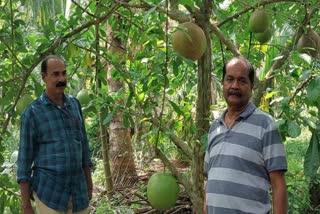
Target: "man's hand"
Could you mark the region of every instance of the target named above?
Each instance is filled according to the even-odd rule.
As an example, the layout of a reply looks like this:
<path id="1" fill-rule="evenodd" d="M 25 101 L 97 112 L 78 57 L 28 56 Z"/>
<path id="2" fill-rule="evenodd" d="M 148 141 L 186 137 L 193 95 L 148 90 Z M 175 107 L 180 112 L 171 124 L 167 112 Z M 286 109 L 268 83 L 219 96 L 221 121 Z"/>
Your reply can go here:
<path id="1" fill-rule="evenodd" d="M 287 191 L 286 186 L 285 175 L 283 171 L 274 171 L 269 173 L 270 177 L 272 189 L 273 203 L 273 213 L 276 214 L 286 214 L 287 212 Z"/>
<path id="2" fill-rule="evenodd" d="M 206 189 L 207 181 L 204 181 L 204 197 L 203 210 L 203 214 L 207 214 L 206 201 Z"/>
<path id="3" fill-rule="evenodd" d="M 20 188 L 22 200 L 23 212 L 25 214 L 33 214 L 35 213 L 33 208 L 31 204 L 30 197 L 30 183 L 28 182 L 21 182 L 20 184 Z"/>
<path id="4" fill-rule="evenodd" d="M 93 191 L 92 184 L 90 188 L 88 184 L 88 196 L 90 201 L 92 198 L 92 193 Z"/>
<path id="5" fill-rule="evenodd" d="M 32 206 L 28 206 L 24 208 L 23 209 L 23 214 L 35 214 L 34 209 L 33 210 Z"/>
<path id="6" fill-rule="evenodd" d="M 90 167 L 85 167 L 84 169 L 86 180 L 88 192 L 89 201 L 90 200 L 92 199 L 93 183 L 92 182 L 91 171 Z"/>

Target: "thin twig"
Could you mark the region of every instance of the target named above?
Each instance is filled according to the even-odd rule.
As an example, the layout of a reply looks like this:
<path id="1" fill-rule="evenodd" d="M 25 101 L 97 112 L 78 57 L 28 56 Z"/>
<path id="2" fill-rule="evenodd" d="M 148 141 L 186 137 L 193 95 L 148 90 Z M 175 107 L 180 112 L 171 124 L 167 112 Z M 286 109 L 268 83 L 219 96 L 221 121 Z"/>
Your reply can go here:
<path id="1" fill-rule="evenodd" d="M 88 7 L 87 5 L 87 8 L 83 8 L 79 3 L 78 5 L 78 2 L 74 0 L 71 0 L 73 4 L 74 3 L 79 9 L 80 7 L 80 10 L 95 18 L 99 18 L 98 17 L 87 10 Z M 91 3 L 92 2 L 88 3 L 91 4 Z"/>
<path id="2" fill-rule="evenodd" d="M 311 77 L 310 75 L 308 79 L 307 79 L 297 88 L 296 89 L 294 93 L 290 98 L 288 102 L 288 105 L 293 101 L 297 94 L 301 91 L 307 86 L 310 81 L 316 77 L 315 75 L 311 75 Z M 281 117 L 284 111 L 282 111 L 279 115 L 279 117 Z"/>

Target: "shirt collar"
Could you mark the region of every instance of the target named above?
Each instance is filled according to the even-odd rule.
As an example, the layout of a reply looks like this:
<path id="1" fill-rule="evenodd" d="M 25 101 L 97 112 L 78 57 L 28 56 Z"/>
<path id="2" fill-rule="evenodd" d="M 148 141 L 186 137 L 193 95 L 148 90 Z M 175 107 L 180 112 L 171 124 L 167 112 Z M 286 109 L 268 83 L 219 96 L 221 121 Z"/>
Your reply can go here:
<path id="1" fill-rule="evenodd" d="M 41 95 L 40 98 L 41 102 L 42 102 L 46 105 L 56 105 L 55 103 L 50 100 L 45 91 L 46 90 L 44 90 Z M 64 102 L 64 106 L 69 106 L 71 103 L 70 98 L 68 95 L 67 97 L 65 93 L 63 96 Z"/>
<path id="2" fill-rule="evenodd" d="M 249 102 L 245 110 L 239 115 L 238 120 L 247 118 L 248 117 L 253 113 L 256 108 L 256 106 L 251 102 Z M 221 122 L 225 121 L 224 120 L 225 115 L 227 111 L 227 108 L 217 119 L 218 120 Z"/>

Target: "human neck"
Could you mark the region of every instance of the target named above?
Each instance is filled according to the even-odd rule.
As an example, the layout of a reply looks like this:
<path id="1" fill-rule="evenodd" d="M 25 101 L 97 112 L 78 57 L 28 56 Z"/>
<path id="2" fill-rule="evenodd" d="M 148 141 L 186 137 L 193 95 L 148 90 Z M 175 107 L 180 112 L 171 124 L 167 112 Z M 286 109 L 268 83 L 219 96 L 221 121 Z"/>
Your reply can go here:
<path id="1" fill-rule="evenodd" d="M 228 108 L 224 118 L 227 126 L 228 127 L 230 128 L 238 118 L 241 113 L 245 110 L 248 104 L 244 105 L 240 107 L 234 107 L 228 106 Z"/>
<path id="2" fill-rule="evenodd" d="M 63 94 L 56 94 L 48 93 L 48 91 L 46 91 L 46 94 L 51 101 L 59 106 L 63 106 Z"/>
<path id="3" fill-rule="evenodd" d="M 228 107 L 228 109 L 226 115 L 231 118 L 238 118 L 241 113 L 245 110 L 246 106 L 246 105 L 239 108 L 235 107 Z"/>

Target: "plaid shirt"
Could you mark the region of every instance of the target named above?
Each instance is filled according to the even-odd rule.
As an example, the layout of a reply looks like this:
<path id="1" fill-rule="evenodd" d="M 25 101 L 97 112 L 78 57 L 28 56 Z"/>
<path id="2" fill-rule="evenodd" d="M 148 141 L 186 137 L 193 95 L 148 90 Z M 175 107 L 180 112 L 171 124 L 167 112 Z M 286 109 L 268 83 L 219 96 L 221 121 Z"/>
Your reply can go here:
<path id="1" fill-rule="evenodd" d="M 80 211 L 88 207 L 89 203 L 87 186 L 83 168 L 87 166 L 91 166 L 89 147 L 80 105 L 78 101 L 73 97 L 66 95 L 64 97 L 64 106 L 60 107 L 51 102 L 44 91 L 41 96 L 26 108 L 21 117 L 20 126 L 20 143 L 18 161 L 17 179 L 18 183 L 23 182 L 30 182 L 32 191 L 35 191 L 41 201 L 53 209 L 60 211 L 66 211 L 69 198 L 71 195 L 73 204 L 73 212 Z"/>

